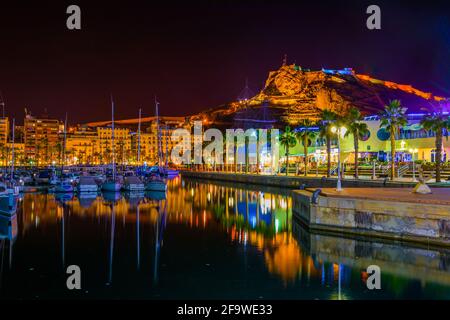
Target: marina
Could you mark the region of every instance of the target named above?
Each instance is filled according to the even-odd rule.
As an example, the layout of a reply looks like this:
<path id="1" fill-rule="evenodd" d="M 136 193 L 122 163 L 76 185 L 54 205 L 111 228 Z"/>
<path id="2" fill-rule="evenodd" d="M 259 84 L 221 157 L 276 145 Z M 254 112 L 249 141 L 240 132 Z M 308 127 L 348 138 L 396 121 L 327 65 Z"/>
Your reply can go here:
<path id="1" fill-rule="evenodd" d="M 372 239 L 323 233 L 305 228 L 303 223 L 295 217 L 293 195 L 291 191 L 271 187 L 237 186 L 223 182 L 216 182 L 178 177 L 169 181 L 167 193 L 141 192 L 68 194 L 28 193 L 20 196 L 17 212 L 13 219 L 0 220 L 2 264 L 0 279 L 0 296 L 5 299 L 96 299 L 100 298 L 127 299 L 226 299 L 231 297 L 250 299 L 448 299 L 450 295 L 450 270 L 446 262 L 450 256 L 448 249 L 441 247 L 428 248 L 377 238 Z M 66 265 L 77 264 L 84 271 L 83 290 L 69 291 L 65 288 Z M 376 263 L 383 270 L 382 279 L 383 291 L 369 291 L 365 284 L 367 266 Z"/>

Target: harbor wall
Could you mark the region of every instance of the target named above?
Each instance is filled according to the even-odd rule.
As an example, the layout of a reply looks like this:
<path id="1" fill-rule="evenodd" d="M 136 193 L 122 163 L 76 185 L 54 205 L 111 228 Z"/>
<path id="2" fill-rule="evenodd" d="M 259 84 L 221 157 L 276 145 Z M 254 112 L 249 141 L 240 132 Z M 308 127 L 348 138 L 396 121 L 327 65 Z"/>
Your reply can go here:
<path id="1" fill-rule="evenodd" d="M 263 185 L 275 187 L 297 189 L 301 189 L 302 187 L 311 188 L 315 188 L 336 187 L 336 178 L 316 177 L 288 176 L 276 175 L 263 175 L 239 173 L 208 172 L 206 171 L 181 171 L 181 175 L 185 177 L 210 180 L 225 181 L 236 183 Z M 415 183 L 409 182 L 394 182 L 379 180 L 364 180 L 344 179 L 342 182 L 343 187 L 371 187 L 375 188 L 384 187 L 389 187 L 410 188 L 414 187 Z"/>
<path id="2" fill-rule="evenodd" d="M 337 234 L 349 234 L 423 243 L 430 245 L 440 245 L 450 246 L 450 206 L 437 204 L 410 202 L 374 200 L 345 197 L 338 197 L 319 195 L 313 202 L 313 192 L 308 190 L 295 190 L 293 194 L 293 215 L 303 221 L 310 230 L 319 230 Z"/>

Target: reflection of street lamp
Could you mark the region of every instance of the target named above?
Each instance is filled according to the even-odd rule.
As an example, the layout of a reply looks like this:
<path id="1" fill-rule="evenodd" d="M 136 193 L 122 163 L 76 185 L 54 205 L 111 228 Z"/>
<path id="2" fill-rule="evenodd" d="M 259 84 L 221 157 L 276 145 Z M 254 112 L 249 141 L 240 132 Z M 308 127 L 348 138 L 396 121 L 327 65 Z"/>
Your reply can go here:
<path id="1" fill-rule="evenodd" d="M 418 154 L 418 149 L 416 148 L 412 149 L 409 149 L 409 151 L 412 155 L 413 169 L 413 181 L 416 182 L 415 171 L 415 158 L 414 156 L 417 152 Z"/>
<path id="2" fill-rule="evenodd" d="M 339 127 L 334 126 L 332 127 L 331 128 L 331 132 L 335 134 L 337 134 L 338 138 L 337 140 L 338 156 L 338 175 L 336 191 L 341 191 L 343 190 L 341 184 L 341 172 L 340 151 L 340 138 L 344 136 L 347 130 L 346 127 L 343 126 Z"/>

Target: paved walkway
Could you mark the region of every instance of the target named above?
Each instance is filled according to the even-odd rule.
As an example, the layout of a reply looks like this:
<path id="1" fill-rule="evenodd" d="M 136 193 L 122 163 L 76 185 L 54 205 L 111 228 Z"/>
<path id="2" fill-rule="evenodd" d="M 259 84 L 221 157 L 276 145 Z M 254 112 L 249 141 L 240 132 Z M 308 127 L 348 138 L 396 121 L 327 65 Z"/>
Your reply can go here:
<path id="1" fill-rule="evenodd" d="M 322 194 L 326 196 L 345 198 L 349 198 L 384 201 L 394 201 L 416 203 L 434 204 L 445 205 L 450 205 L 450 189 L 446 188 L 432 188 L 432 194 L 420 194 L 412 193 L 412 189 L 408 188 L 344 188 L 343 191 L 338 192 L 333 188 L 322 188 Z"/>

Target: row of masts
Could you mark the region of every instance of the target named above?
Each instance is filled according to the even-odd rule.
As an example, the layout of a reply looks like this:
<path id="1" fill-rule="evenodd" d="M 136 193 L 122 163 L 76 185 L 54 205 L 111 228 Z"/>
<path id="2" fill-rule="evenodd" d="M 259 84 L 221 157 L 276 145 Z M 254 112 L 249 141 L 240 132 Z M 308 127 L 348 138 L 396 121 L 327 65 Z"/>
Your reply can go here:
<path id="1" fill-rule="evenodd" d="M 160 127 L 159 122 L 159 103 L 155 98 L 156 130 L 158 142 L 158 148 L 157 152 L 158 162 L 158 166 L 161 167 L 162 159 L 162 143 Z M 112 154 L 112 164 L 113 180 L 117 179 L 116 178 L 116 171 L 115 148 L 115 141 L 114 126 L 115 122 L 114 117 L 114 101 L 111 95 L 111 105 L 112 121 L 111 126 L 112 134 L 111 132 Z M 11 157 L 12 157 L 10 169 L 10 181 L 12 184 L 13 180 L 15 161 L 14 153 L 15 143 L 15 117 L 12 120 L 12 134 Z M 61 173 L 63 172 L 65 161 L 67 134 L 67 129 L 68 117 L 67 112 L 65 116 L 63 139 L 62 156 L 61 169 Z M 139 108 L 138 136 L 137 161 L 139 164 L 141 161 L 141 126 L 142 110 L 143 109 Z M 3 107 L 3 119 L 5 116 L 4 111 L 5 104 L 0 96 L 0 103 Z M 167 167 L 167 153 L 165 163 Z M 166 143 L 166 153 L 168 148 Z"/>

